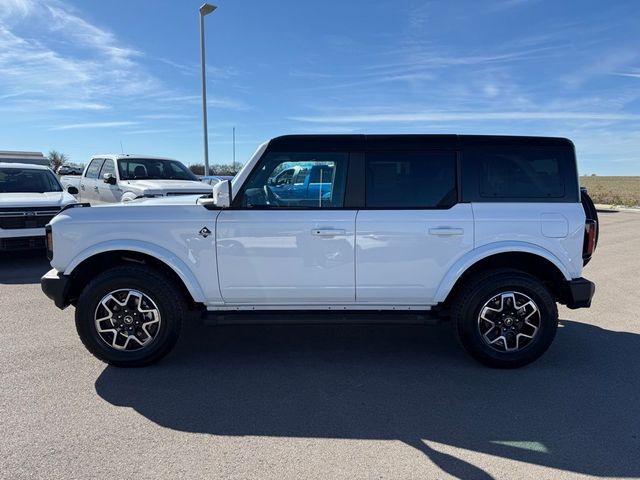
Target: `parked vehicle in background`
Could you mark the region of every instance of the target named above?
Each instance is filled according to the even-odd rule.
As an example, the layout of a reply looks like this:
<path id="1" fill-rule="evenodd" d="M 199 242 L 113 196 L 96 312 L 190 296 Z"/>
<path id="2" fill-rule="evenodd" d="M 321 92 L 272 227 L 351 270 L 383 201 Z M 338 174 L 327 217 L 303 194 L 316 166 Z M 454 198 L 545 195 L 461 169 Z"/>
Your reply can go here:
<path id="1" fill-rule="evenodd" d="M 56 172 L 59 175 L 80 175 L 82 174 L 84 169 L 81 167 L 76 165 L 70 164 L 67 164 L 59 166 Z"/>
<path id="2" fill-rule="evenodd" d="M 557 302 L 572 308 L 590 307 L 595 286 L 581 275 L 597 244 L 597 214 L 586 192 L 580 191 L 573 143 L 561 138 L 425 135 L 315 135 L 278 137 L 262 145 L 233 180 L 215 184 L 212 197 L 138 201 L 125 207 L 71 208 L 58 215 L 47 228 L 53 269 L 42 278 L 42 289 L 59 307 L 76 306 L 76 329 L 87 348 L 101 360 L 123 367 L 150 364 L 165 355 L 176 342 L 187 308 L 225 314 L 226 321 L 233 322 L 230 312 L 313 310 L 414 312 L 451 320 L 462 346 L 478 361 L 494 367 L 519 367 L 538 359 L 552 343 L 558 324 Z M 297 185 L 315 186 L 317 196 Z"/>
<path id="3" fill-rule="evenodd" d="M 79 190 L 78 200 L 93 204 L 125 202 L 140 198 L 147 198 L 182 195 L 211 195 L 211 189 L 206 186 L 185 166 L 179 161 L 167 158 L 136 155 L 100 155 L 92 157 L 81 176 L 62 176 L 61 181 L 64 188 L 75 187 Z"/>
<path id="4" fill-rule="evenodd" d="M 311 200 L 320 199 L 329 199 L 332 194 L 332 186 L 335 173 L 334 165 L 330 163 L 326 164 L 285 164 L 280 165 L 281 171 L 273 176 L 270 180 L 270 189 L 274 194 L 283 199 L 307 199 Z"/>
<path id="5" fill-rule="evenodd" d="M 200 176 L 199 179 L 202 182 L 212 186 L 224 180 L 231 180 L 234 178 L 231 176 L 217 176 L 213 175 L 215 176 Z"/>
<path id="6" fill-rule="evenodd" d="M 45 248 L 45 226 L 63 207 L 77 201 L 72 195 L 63 191 L 62 187 L 53 173 L 48 167 L 31 164 L 9 163 L 0 162 L 0 251 L 16 250 L 36 248 Z"/>
<path id="7" fill-rule="evenodd" d="M 13 163 L 30 164 L 39 165 L 47 167 L 51 166 L 49 159 L 44 156 L 41 152 L 13 151 L 0 151 L 0 163 Z"/>

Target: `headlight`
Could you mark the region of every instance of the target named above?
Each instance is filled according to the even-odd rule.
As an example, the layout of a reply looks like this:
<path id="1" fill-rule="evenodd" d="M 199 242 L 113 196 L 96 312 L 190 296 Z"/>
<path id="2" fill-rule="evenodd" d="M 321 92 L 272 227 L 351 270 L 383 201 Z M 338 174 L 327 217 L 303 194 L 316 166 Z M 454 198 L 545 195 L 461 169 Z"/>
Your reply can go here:
<path id="1" fill-rule="evenodd" d="M 52 229 L 51 227 L 48 223 L 45 227 L 46 242 L 47 258 L 51 261 L 53 257 L 53 242 Z"/>

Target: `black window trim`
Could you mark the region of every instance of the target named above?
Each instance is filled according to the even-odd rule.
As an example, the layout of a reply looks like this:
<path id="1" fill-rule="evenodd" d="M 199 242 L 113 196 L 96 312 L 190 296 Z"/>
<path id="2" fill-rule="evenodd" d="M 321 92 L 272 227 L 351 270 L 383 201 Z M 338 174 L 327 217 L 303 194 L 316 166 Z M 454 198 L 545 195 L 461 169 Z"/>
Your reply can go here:
<path id="1" fill-rule="evenodd" d="M 352 146 L 344 145 L 337 147 L 329 146 L 323 147 L 314 143 L 312 150 L 317 153 L 344 153 L 348 155 L 347 176 L 345 186 L 345 193 L 342 207 L 326 208 L 291 207 L 241 207 L 241 199 L 249 180 L 262 165 L 265 157 L 272 153 L 306 153 L 307 149 L 300 148 L 306 143 L 292 144 L 290 148 L 281 148 L 287 145 L 280 145 L 276 148 L 267 147 L 250 172 L 238 193 L 234 195 L 230 210 L 307 210 L 311 211 L 322 210 L 449 210 L 458 204 L 471 203 L 570 203 L 579 202 L 579 191 L 577 173 L 577 161 L 573 144 L 566 139 L 527 137 L 460 136 L 453 139 L 446 139 L 451 145 L 433 146 L 426 145 L 422 148 L 410 146 L 397 145 L 393 142 L 386 148 L 382 148 L 378 145 L 374 148 L 367 148 L 360 139 L 354 140 Z M 563 198 L 558 197 L 530 198 L 524 199 L 484 197 L 480 199 L 474 199 L 469 196 L 470 191 L 465 192 L 464 164 L 465 152 L 476 148 L 509 147 L 522 147 L 541 148 L 556 147 L 560 148 L 571 145 L 572 155 L 572 162 L 567 162 L 564 168 L 565 194 Z M 367 153 L 394 152 L 433 152 L 435 151 L 452 152 L 455 156 L 456 202 L 449 206 L 444 207 L 366 207 L 365 157 Z M 572 187 L 576 183 L 575 195 Z"/>

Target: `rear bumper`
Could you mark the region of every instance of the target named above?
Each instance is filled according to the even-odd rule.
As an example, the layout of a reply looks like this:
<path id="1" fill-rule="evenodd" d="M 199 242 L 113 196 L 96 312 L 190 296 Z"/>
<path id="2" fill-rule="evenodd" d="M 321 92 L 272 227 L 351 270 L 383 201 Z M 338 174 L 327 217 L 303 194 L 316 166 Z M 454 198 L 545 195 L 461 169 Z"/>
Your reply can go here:
<path id="1" fill-rule="evenodd" d="M 47 297 L 53 300 L 56 306 L 61 309 L 66 308 L 70 303 L 68 300 L 68 292 L 70 283 L 68 277 L 59 272 L 55 269 L 52 269 L 41 278 L 41 288 Z"/>
<path id="2" fill-rule="evenodd" d="M 581 277 L 566 282 L 566 306 L 571 309 L 584 308 L 590 307 L 595 291 L 595 284 L 587 279 Z"/>

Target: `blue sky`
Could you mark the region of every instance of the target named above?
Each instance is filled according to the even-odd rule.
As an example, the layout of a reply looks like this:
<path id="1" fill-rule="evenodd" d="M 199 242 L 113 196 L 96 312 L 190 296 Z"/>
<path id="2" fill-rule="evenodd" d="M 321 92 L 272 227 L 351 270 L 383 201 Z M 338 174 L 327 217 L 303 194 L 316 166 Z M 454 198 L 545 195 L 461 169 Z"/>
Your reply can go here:
<path id="1" fill-rule="evenodd" d="M 230 163 L 232 126 L 237 128 L 237 161 L 245 161 L 259 143 L 273 136 L 288 133 L 464 133 L 553 135 L 570 137 L 577 146 L 581 173 L 607 175 L 640 175 L 640 2 L 634 0 L 613 2 L 529 0 L 439 1 L 277 1 L 219 0 L 218 10 L 206 18 L 210 136 L 213 163 Z M 176 157 L 188 163 L 202 162 L 197 0 L 124 1 L 0 0 L 0 149 L 48 151 L 53 148 L 67 153 L 73 162 L 84 162 L 91 154 L 124 151 Z"/>

